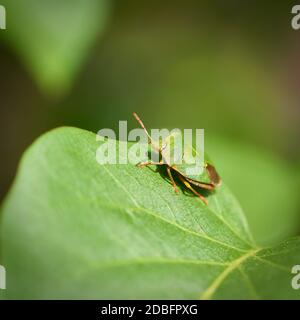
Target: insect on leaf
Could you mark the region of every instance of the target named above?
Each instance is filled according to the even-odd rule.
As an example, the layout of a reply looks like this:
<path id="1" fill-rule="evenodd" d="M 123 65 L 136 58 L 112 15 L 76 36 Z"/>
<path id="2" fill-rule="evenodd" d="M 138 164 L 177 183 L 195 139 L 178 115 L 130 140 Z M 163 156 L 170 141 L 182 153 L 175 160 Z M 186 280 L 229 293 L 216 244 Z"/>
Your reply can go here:
<path id="1" fill-rule="evenodd" d="M 182 193 L 176 195 L 167 181 L 151 169 L 140 170 L 133 165 L 99 165 L 95 159 L 95 154 L 99 145 L 93 133 L 73 128 L 60 128 L 44 135 L 27 150 L 22 160 L 13 186 L 6 199 L 2 211 L 1 240 L 2 263 L 8 269 L 6 299 L 32 299 L 88 299 L 170 298 L 177 299 L 254 299 L 299 298 L 299 293 L 291 287 L 291 268 L 300 261 L 300 238 L 291 239 L 275 247 L 265 249 L 256 247 L 252 240 L 243 212 L 235 198 L 224 184 L 209 196 L 209 205 L 205 206 L 198 198 Z"/>

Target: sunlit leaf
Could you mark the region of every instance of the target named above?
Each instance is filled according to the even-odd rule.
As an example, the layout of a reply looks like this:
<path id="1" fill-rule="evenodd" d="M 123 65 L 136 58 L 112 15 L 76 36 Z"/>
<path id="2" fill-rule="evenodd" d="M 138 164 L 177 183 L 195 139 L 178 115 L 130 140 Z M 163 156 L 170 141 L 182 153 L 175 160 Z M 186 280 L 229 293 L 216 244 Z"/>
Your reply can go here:
<path id="1" fill-rule="evenodd" d="M 217 299 L 222 298 L 299 298 L 298 292 L 291 287 L 291 267 L 300 261 L 300 240 L 295 238 L 287 241 L 275 248 L 261 249 L 253 244 L 244 216 L 236 200 L 224 184 L 212 195 L 208 196 L 209 206 L 205 206 L 199 199 L 185 192 L 176 195 L 165 178 L 150 168 L 139 169 L 133 165 L 99 165 L 94 157 L 99 146 L 93 133 L 73 128 L 61 128 L 43 136 L 27 150 L 21 162 L 16 180 L 4 204 L 1 231 L 3 263 L 8 271 L 8 281 L 7 298 L 171 298 Z"/>

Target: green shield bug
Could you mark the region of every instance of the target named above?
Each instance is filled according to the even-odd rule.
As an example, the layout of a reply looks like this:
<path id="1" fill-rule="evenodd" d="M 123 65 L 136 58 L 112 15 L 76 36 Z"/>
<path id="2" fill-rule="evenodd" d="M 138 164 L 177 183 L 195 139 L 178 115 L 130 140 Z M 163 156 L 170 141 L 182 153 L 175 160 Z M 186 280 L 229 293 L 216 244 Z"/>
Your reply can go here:
<path id="1" fill-rule="evenodd" d="M 196 152 L 192 146 L 187 146 L 183 151 L 184 155 L 180 164 L 175 164 L 176 151 L 175 149 L 174 138 L 176 138 L 176 132 L 167 137 L 163 143 L 159 142 L 155 142 L 149 134 L 143 123 L 137 114 L 133 113 L 135 118 L 145 132 L 147 136 L 149 144 L 154 151 L 158 153 L 159 161 L 155 162 L 151 161 L 142 162 L 137 164 L 138 167 L 143 167 L 152 165 L 165 166 L 166 170 L 175 192 L 179 193 L 174 177 L 177 177 L 183 184 L 187 188 L 200 198 L 203 203 L 208 204 L 208 202 L 205 197 L 198 192 L 195 188 L 196 187 L 212 191 L 221 184 L 221 179 L 213 165 L 211 164 L 209 159 L 204 154 L 204 170 L 200 170 L 191 174 L 189 158 Z"/>

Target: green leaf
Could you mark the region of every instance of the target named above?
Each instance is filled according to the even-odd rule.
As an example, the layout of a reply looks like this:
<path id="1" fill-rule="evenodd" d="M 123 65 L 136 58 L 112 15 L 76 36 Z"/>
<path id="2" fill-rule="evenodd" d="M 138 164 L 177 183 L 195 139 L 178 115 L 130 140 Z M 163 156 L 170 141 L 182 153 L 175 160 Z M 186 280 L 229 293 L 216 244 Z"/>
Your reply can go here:
<path id="1" fill-rule="evenodd" d="M 220 174 L 237 197 L 245 213 L 255 240 L 260 245 L 266 245 L 275 244 L 291 236 L 297 235 L 300 229 L 299 208 L 299 197 L 298 178 L 295 174 L 295 169 L 288 163 L 265 150 L 261 150 L 258 146 L 245 145 L 244 143 L 227 138 L 208 135 L 206 139 L 207 152 L 218 161 L 218 170 Z"/>
<path id="2" fill-rule="evenodd" d="M 3 34 L 14 49 L 43 90 L 53 94 L 61 94 L 70 88 L 74 79 L 86 57 L 91 46 L 96 39 L 98 35 L 104 28 L 108 11 L 108 0 L 71 0 L 64 1 L 52 0 L 45 0 L 41 1 L 33 0 L 22 1 L 16 0 L 4 0 L 0 3 L 6 6 L 7 14 L 7 30 Z"/>
<path id="3" fill-rule="evenodd" d="M 140 298 L 270 298 L 299 298 L 299 293 L 291 287 L 291 267 L 300 261 L 300 238 L 292 239 L 275 248 L 263 249 L 254 246 L 243 214 L 237 202 L 225 185 L 221 186 L 216 193 L 208 197 L 209 206 L 205 206 L 198 198 L 186 193 L 175 194 L 167 180 L 150 168 L 138 168 L 132 165 L 98 165 L 95 156 L 99 144 L 93 133 L 73 128 L 61 128 L 46 134 L 36 141 L 24 155 L 14 184 L 4 204 L 1 228 L 3 263 L 7 269 L 7 299 L 76 298 Z"/>

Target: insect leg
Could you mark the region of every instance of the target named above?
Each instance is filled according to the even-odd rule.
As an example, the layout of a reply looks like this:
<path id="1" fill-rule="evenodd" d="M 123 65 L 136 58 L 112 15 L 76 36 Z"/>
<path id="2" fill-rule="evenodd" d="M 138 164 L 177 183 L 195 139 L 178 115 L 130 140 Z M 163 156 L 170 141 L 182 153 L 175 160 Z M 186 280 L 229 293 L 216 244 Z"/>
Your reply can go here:
<path id="1" fill-rule="evenodd" d="M 172 183 L 173 188 L 176 194 L 177 193 L 180 191 L 177 189 L 177 186 L 172 175 L 171 170 L 169 166 L 167 166 L 167 172 L 170 179 Z"/>
<path id="2" fill-rule="evenodd" d="M 143 167 L 153 165 L 161 165 L 164 163 L 156 162 L 146 161 L 148 162 L 142 162 L 137 164 L 136 166 L 141 167 Z"/>
<path id="3" fill-rule="evenodd" d="M 178 175 L 180 179 L 188 189 L 189 189 L 197 196 L 207 205 L 208 205 L 208 204 L 207 200 L 192 187 L 188 181 L 183 178 L 179 173 Z"/>
<path id="4" fill-rule="evenodd" d="M 215 189 L 215 185 L 206 183 L 202 183 L 188 178 L 185 179 L 192 185 L 194 185 L 201 188 L 209 190 L 213 190 Z"/>

